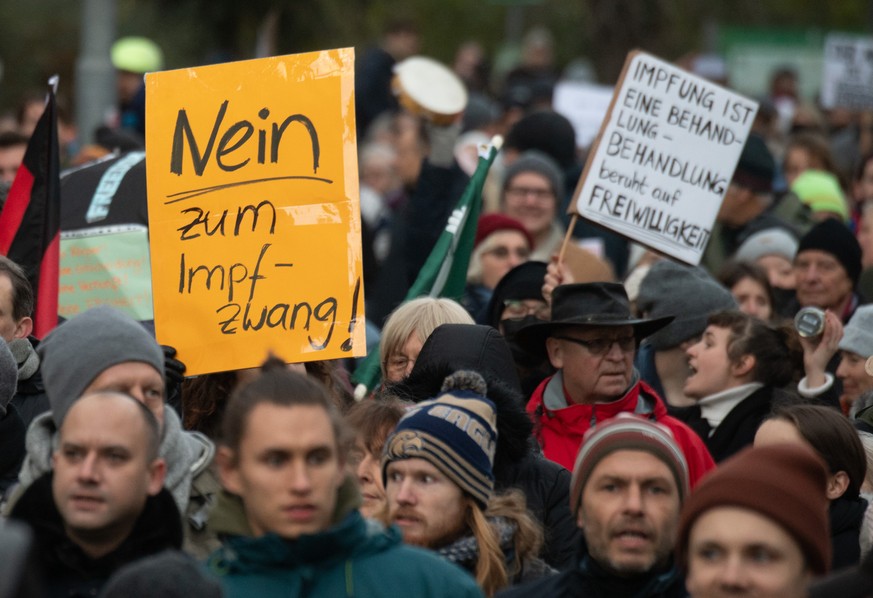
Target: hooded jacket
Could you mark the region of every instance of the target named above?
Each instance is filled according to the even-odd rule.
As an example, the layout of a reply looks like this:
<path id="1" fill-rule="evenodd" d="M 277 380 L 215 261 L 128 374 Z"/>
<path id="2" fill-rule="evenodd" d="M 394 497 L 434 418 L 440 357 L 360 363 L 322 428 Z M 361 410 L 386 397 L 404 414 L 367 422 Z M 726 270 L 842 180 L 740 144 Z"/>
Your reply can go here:
<path id="1" fill-rule="evenodd" d="M 353 478 L 348 477 L 340 489 L 331 527 L 323 532 L 303 535 L 294 540 L 287 540 L 271 533 L 254 538 L 248 524 L 241 498 L 222 493 L 208 523 L 222 540 L 223 546 L 210 556 L 207 568 L 221 580 L 227 598 L 257 596 L 265 598 L 294 596 L 339 598 L 345 596 L 401 596 L 461 598 L 482 596 L 473 578 L 454 565 L 428 551 L 402 544 L 401 534 L 397 528 L 384 529 L 376 522 L 364 519 L 357 509 L 359 499 Z"/>
<path id="2" fill-rule="evenodd" d="M 640 380 L 638 374 L 634 371 L 634 380 L 622 396 L 608 403 L 576 404 L 568 400 L 563 384 L 562 371 L 553 376 L 544 380 L 536 390 L 527 405 L 527 411 L 534 420 L 536 435 L 546 457 L 572 470 L 585 433 L 597 423 L 611 418 L 622 412 L 633 413 L 664 425 L 670 429 L 677 443 L 685 455 L 689 470 L 689 480 L 692 486 L 708 471 L 716 466 L 701 438 L 685 424 L 669 415 L 663 402 L 648 385 Z"/>
<path id="3" fill-rule="evenodd" d="M 572 561 L 579 533 L 569 509 L 569 495 L 570 473 L 563 467 L 544 458 L 532 436 L 533 425 L 524 410 L 524 398 L 520 390 L 509 347 L 498 331 L 488 326 L 457 324 L 445 324 L 435 329 L 423 346 L 412 372 L 406 380 L 390 387 L 389 391 L 400 398 L 414 402 L 426 400 L 437 395 L 446 376 L 458 370 L 474 370 L 482 375 L 488 387 L 488 398 L 496 405 L 498 437 L 493 469 L 496 492 L 516 487 L 525 494 L 528 509 L 543 526 L 545 537 L 542 558 L 549 565 L 556 568 L 564 567 Z"/>
<path id="4" fill-rule="evenodd" d="M 113 572 L 125 565 L 144 557 L 169 549 L 180 549 L 184 540 L 180 517 L 172 497 L 165 488 L 156 495 L 148 497 L 144 507 L 128 537 L 113 551 L 96 559 L 90 557 L 66 535 L 63 521 L 52 496 L 52 472 L 44 475 L 31 484 L 14 507 L 10 517 L 25 522 L 32 528 L 35 538 L 35 556 L 42 571 L 47 596 L 95 596 Z"/>

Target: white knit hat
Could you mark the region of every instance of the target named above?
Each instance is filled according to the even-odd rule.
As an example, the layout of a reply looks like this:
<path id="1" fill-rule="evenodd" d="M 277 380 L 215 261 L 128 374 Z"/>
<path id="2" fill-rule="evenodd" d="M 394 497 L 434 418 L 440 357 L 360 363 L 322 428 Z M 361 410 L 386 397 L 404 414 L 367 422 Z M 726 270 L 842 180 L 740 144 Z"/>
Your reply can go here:
<path id="1" fill-rule="evenodd" d="M 844 329 L 844 334 L 838 346 L 840 350 L 848 351 L 856 354 L 863 358 L 873 356 L 873 305 L 866 305 L 858 307 Z"/>

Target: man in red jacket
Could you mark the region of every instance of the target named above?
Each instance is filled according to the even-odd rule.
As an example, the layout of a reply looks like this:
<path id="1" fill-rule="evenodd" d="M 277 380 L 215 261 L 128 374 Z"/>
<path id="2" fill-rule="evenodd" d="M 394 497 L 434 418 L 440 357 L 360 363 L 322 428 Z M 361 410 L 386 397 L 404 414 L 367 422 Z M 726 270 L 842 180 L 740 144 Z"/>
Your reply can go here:
<path id="1" fill-rule="evenodd" d="M 585 432 L 593 425 L 625 411 L 659 422 L 670 429 L 686 457 L 692 486 L 708 470 L 714 468 L 714 462 L 700 438 L 683 423 L 668 415 L 663 401 L 648 385 L 641 381 L 633 365 L 635 353 L 640 341 L 669 323 L 673 318 L 640 319 L 632 315 L 625 287 L 616 283 L 587 283 L 557 286 L 552 295 L 552 316 L 549 322 L 529 326 L 519 331 L 517 339 L 532 349 L 545 350 L 557 373 L 543 381 L 534 392 L 527 406 L 536 426 L 535 433 L 546 457 L 571 470 Z"/>

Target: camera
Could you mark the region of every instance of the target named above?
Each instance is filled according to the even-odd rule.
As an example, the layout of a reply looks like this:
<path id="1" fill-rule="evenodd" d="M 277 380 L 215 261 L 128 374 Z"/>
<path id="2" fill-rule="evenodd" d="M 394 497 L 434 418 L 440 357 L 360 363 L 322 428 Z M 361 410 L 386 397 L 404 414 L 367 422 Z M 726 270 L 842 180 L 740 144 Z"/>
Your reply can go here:
<path id="1" fill-rule="evenodd" d="M 806 338 L 813 338 L 819 336 L 823 332 L 825 321 L 825 312 L 819 308 L 813 307 L 804 307 L 796 315 L 794 320 L 795 328 L 800 336 Z"/>

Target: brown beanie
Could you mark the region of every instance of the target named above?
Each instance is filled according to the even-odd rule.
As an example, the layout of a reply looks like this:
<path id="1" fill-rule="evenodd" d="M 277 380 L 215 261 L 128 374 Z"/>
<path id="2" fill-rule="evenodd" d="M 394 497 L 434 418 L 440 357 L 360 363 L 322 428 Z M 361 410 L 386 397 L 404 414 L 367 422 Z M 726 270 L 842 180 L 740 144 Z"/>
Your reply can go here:
<path id="1" fill-rule="evenodd" d="M 687 567 L 687 553 L 690 531 L 697 518 L 707 511 L 717 507 L 730 506 L 745 508 L 772 520 L 784 529 L 798 542 L 810 568 L 817 576 L 828 572 L 831 562 L 831 550 L 828 518 L 827 471 L 824 461 L 810 449 L 800 445 L 788 444 L 775 444 L 761 447 L 749 447 L 724 462 L 715 470 L 704 477 L 696 487 L 682 509 L 676 548 L 679 562 Z"/>

